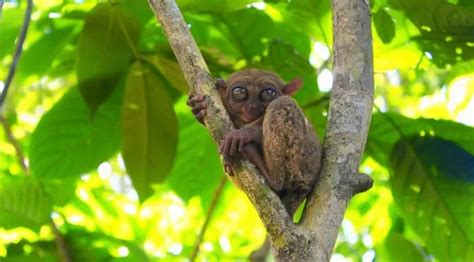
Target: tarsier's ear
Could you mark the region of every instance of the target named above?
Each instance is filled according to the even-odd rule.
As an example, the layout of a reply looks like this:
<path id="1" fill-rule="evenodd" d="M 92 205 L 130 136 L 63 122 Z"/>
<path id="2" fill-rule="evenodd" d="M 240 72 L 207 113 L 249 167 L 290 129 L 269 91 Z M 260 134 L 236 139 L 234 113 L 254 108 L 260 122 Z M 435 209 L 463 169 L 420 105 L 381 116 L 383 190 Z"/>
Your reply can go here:
<path id="1" fill-rule="evenodd" d="M 224 80 L 220 78 L 216 78 L 215 80 L 215 84 L 216 88 L 218 91 L 221 97 L 224 97 L 226 90 L 226 84 Z"/>
<path id="2" fill-rule="evenodd" d="M 296 91 L 300 89 L 303 83 L 303 82 L 301 79 L 297 78 L 286 84 L 285 85 L 282 91 L 286 95 L 293 95 Z"/>

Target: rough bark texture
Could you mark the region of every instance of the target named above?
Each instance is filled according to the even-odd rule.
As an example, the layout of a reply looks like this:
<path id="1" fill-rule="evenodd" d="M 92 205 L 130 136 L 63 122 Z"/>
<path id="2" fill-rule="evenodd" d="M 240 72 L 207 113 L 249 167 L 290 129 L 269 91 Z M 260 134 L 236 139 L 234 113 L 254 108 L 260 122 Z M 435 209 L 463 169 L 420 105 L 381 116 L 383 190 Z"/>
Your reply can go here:
<path id="1" fill-rule="evenodd" d="M 337 237 L 337 233 L 349 201 L 354 194 L 367 190 L 372 184 L 371 178 L 364 174 L 358 174 L 359 163 L 366 142 L 373 104 L 373 61 L 370 10 L 367 0 L 332 0 L 334 40 L 334 64 L 333 71 L 334 81 L 330 103 L 328 122 L 323 148 L 324 156 L 322 164 L 321 178 L 308 202 L 302 225 L 312 231 L 314 243 L 310 247 L 311 257 L 316 261 L 329 261 Z"/>
<path id="2" fill-rule="evenodd" d="M 331 97 L 328 128 L 326 132 L 321 176 L 308 202 L 300 224 L 294 225 L 277 196 L 265 184 L 264 180 L 257 172 L 253 165 L 247 162 L 237 169 L 235 177 L 255 207 L 267 231 L 272 244 L 274 257 L 278 261 L 329 261 L 335 244 L 339 227 L 350 199 L 357 193 L 367 190 L 372 184 L 372 180 L 366 175 L 358 173 L 359 164 L 366 140 L 370 121 L 373 99 L 372 41 L 370 27 L 370 9 L 366 0 L 332 0 L 334 36 L 334 83 Z M 232 129 L 232 124 L 216 90 L 208 69 L 174 0 L 148 0 L 165 32 L 192 91 L 208 96 L 208 114 L 205 120 L 206 125 L 215 141 L 219 141 L 223 134 Z"/>

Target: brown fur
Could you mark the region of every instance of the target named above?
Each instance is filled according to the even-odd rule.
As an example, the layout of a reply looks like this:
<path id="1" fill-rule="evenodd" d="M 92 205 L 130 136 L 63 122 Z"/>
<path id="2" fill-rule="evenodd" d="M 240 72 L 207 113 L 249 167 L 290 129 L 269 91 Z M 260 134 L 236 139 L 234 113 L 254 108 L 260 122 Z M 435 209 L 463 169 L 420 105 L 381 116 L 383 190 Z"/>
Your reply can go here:
<path id="1" fill-rule="evenodd" d="M 313 128 L 295 101 L 288 95 L 294 92 L 299 86 L 298 80 L 289 84 L 285 84 L 278 75 L 268 71 L 250 69 L 237 72 L 230 75 L 227 81 L 219 80 L 216 85 L 223 101 L 237 129 L 225 135 L 220 144 L 220 148 L 227 170 L 232 174 L 232 168 L 243 156 L 256 166 L 272 190 L 280 197 L 288 212 L 292 215 L 311 190 L 319 173 L 321 154 L 321 147 Z M 237 99 L 233 96 L 234 88 L 238 88 L 241 93 L 247 94 L 246 99 Z M 269 92 L 276 95 L 269 100 L 262 100 L 264 90 L 275 90 Z M 193 111 L 199 120 L 205 113 L 200 112 L 206 108 L 198 108 L 194 106 Z M 190 98 L 191 103 L 202 100 Z"/>

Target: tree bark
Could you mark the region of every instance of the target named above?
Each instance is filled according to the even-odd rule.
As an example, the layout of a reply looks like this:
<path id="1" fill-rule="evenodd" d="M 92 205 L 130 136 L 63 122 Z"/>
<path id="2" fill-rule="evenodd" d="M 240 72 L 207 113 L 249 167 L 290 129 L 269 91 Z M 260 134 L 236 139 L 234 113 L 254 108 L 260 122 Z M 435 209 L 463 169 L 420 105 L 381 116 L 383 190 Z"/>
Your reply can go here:
<path id="1" fill-rule="evenodd" d="M 366 140 L 370 122 L 373 100 L 373 79 L 372 42 L 370 26 L 370 9 L 367 0 L 332 0 L 334 39 L 334 83 L 331 96 L 329 116 L 323 149 L 322 171 L 318 182 L 309 198 L 300 224 L 294 225 L 279 199 L 268 186 L 252 164 L 245 162 L 235 171 L 236 175 L 231 179 L 236 179 L 255 207 L 266 229 L 272 244 L 273 254 L 277 261 L 329 261 L 335 244 L 339 228 L 349 201 L 356 193 L 367 190 L 372 184 L 371 178 L 366 175 L 358 173 L 359 164 Z M 205 122 L 213 139 L 219 142 L 223 135 L 233 128 L 207 67 L 174 0 L 149 0 L 151 7 L 162 26 L 181 67 L 192 92 L 203 94 L 208 98 L 208 112 Z"/>

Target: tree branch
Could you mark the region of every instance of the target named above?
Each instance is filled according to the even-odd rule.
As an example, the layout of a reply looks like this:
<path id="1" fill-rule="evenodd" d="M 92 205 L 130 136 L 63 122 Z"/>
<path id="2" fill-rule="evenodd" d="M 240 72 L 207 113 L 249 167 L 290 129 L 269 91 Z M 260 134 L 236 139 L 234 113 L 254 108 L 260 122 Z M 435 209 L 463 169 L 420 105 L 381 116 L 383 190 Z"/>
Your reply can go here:
<path id="1" fill-rule="evenodd" d="M 198 93 L 206 96 L 208 105 L 205 123 L 213 139 L 217 142 L 223 137 L 223 135 L 233 129 L 233 125 L 223 105 L 210 74 L 207 66 L 197 46 L 179 9 L 174 0 L 149 0 L 150 5 L 162 27 L 175 54 L 192 93 Z M 235 173 L 237 174 L 231 179 L 238 183 L 254 205 L 267 231 L 272 239 L 280 239 L 281 243 L 288 241 L 294 237 L 288 229 L 294 227 L 291 219 L 285 210 L 284 206 L 276 195 L 265 183 L 254 166 L 245 160 L 240 167 L 236 168 Z"/>
<path id="2" fill-rule="evenodd" d="M 56 247 L 57 249 L 62 262 L 71 262 L 72 258 L 69 252 L 66 241 L 61 233 L 52 219 L 51 218 L 50 225 L 55 238 Z"/>
<path id="3" fill-rule="evenodd" d="M 17 42 L 16 48 L 13 56 L 13 60 L 8 73 L 4 86 L 3 90 L 0 96 L 0 114 L 2 114 L 4 105 L 9 88 L 11 84 L 16 71 L 17 64 L 21 55 L 23 48 L 24 41 L 25 41 L 30 22 L 31 18 L 31 14 L 33 5 L 33 0 L 28 0 L 23 23 Z M 0 12 L 2 7 L 0 6 Z"/>
<path id="4" fill-rule="evenodd" d="M 315 190 L 308 200 L 306 211 L 303 215 L 302 224 L 313 232 L 316 248 L 313 252 L 317 261 L 329 261 L 335 244 L 339 228 L 349 201 L 356 193 L 367 190 L 372 184 L 372 179 L 366 175 L 360 175 L 358 171 L 361 157 L 366 142 L 373 104 L 373 61 L 370 10 L 367 0 L 332 0 L 334 40 L 334 64 L 333 68 L 334 82 L 331 95 L 328 122 L 323 149 L 324 153 L 321 175 Z"/>
<path id="5" fill-rule="evenodd" d="M 272 242 L 275 261 L 329 261 L 337 237 L 337 233 L 349 201 L 356 193 L 367 190 L 372 184 L 372 178 L 358 172 L 361 157 L 367 137 L 373 101 L 373 85 L 372 42 L 370 26 L 370 9 L 366 0 L 332 0 L 334 36 L 334 61 L 333 74 L 335 79 L 330 101 L 329 121 L 325 136 L 322 171 L 318 182 L 309 198 L 300 224 L 294 225 L 279 199 L 269 187 L 265 185 L 264 179 L 258 175 L 254 166 L 247 162 L 235 170 L 237 175 L 233 177 L 247 195 L 256 209 Z M 161 24 L 182 69 L 192 92 L 203 94 L 207 97 L 208 111 L 205 123 L 215 141 L 220 141 L 223 135 L 232 129 L 232 125 L 201 54 L 198 49 L 178 8 L 173 0 L 149 0 L 150 5 Z"/>

